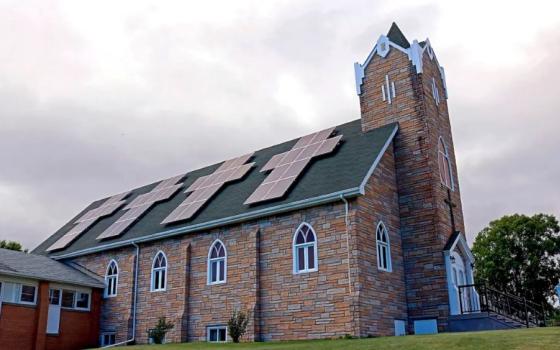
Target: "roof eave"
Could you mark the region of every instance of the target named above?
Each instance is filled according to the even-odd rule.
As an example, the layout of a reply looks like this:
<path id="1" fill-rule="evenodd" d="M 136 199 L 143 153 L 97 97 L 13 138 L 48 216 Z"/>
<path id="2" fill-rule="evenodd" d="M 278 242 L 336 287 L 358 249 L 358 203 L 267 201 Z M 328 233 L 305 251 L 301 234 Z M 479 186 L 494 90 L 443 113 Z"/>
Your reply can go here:
<path id="1" fill-rule="evenodd" d="M 80 283 L 73 281 L 69 281 L 61 279 L 51 278 L 47 278 L 14 272 L 4 270 L 0 270 L 0 275 L 4 275 L 14 277 L 24 278 L 32 280 L 42 281 L 46 281 L 65 284 L 73 285 L 78 286 L 82 286 L 96 288 L 105 288 L 104 284 L 92 282 L 93 283 Z"/>
<path id="2" fill-rule="evenodd" d="M 70 258 L 122 247 L 130 245 L 133 243 L 142 243 L 171 237 L 196 231 L 201 231 L 227 225 L 234 224 L 249 220 L 314 206 L 340 200 L 341 196 L 348 198 L 364 194 L 360 187 L 355 187 L 348 189 L 324 195 L 290 203 L 246 213 L 210 221 L 199 224 L 163 231 L 146 236 L 89 248 L 66 254 L 58 255 L 49 255 L 49 257 L 58 260 Z"/>

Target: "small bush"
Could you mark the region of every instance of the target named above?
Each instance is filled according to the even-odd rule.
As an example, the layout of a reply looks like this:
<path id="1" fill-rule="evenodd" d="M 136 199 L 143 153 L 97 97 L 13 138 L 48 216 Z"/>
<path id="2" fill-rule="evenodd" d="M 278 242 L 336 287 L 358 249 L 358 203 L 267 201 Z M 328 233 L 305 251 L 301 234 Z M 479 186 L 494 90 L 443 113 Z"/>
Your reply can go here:
<path id="1" fill-rule="evenodd" d="M 232 315 L 228 322 L 228 332 L 234 343 L 239 343 L 240 338 L 245 334 L 249 320 L 248 312 L 239 311 L 235 310 Z"/>
<path id="2" fill-rule="evenodd" d="M 152 338 L 155 344 L 162 344 L 163 341 L 167 332 L 172 329 L 174 328 L 174 324 L 170 322 L 167 322 L 165 317 L 160 317 L 154 329 L 148 330 L 148 336 Z"/>

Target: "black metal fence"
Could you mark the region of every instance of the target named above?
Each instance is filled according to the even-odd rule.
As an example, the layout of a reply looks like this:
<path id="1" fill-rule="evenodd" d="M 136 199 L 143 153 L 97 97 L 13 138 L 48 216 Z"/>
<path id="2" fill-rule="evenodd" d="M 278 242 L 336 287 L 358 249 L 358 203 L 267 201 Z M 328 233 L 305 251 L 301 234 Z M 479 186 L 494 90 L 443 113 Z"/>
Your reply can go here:
<path id="1" fill-rule="evenodd" d="M 458 294 L 461 314 L 465 314 L 479 312 L 492 312 L 496 314 L 505 316 L 529 327 L 539 326 L 545 326 L 546 318 L 546 312 L 544 307 L 524 298 L 509 294 L 495 289 L 484 284 L 471 284 L 458 286 Z"/>

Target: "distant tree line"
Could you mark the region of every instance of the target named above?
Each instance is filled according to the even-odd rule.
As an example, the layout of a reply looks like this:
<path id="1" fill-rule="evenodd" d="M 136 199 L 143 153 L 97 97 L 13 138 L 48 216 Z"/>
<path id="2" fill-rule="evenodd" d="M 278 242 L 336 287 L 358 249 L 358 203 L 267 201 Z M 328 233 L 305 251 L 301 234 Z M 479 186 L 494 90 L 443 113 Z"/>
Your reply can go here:
<path id="1" fill-rule="evenodd" d="M 23 247 L 19 242 L 13 241 L 4 240 L 0 240 L 0 248 L 8 249 L 10 250 L 27 252 L 29 251 L 27 249 L 23 249 Z"/>

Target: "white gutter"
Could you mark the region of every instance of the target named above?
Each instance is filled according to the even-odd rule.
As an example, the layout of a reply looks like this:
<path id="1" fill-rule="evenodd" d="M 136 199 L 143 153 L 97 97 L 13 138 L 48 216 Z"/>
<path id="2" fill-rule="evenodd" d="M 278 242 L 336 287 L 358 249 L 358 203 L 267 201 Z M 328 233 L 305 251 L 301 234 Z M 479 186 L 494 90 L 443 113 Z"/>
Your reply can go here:
<path id="1" fill-rule="evenodd" d="M 228 217 L 193 225 L 160 232 L 146 236 L 89 248 L 66 254 L 48 256 L 56 260 L 69 258 L 94 253 L 125 246 L 135 243 L 140 243 L 152 241 L 192 232 L 199 231 L 242 222 L 248 220 L 285 212 L 326 203 L 337 201 L 340 195 L 347 197 L 362 195 L 359 187 L 352 188 L 320 196 L 263 209 Z"/>
<path id="2" fill-rule="evenodd" d="M 132 337 L 125 341 L 114 344 L 108 345 L 101 348 L 109 348 L 122 345 L 125 345 L 135 340 L 136 328 L 136 321 L 137 305 L 138 283 L 138 277 L 139 257 L 140 247 L 134 242 L 130 243 L 136 248 L 135 264 L 134 281 L 133 286 L 134 290 L 133 301 L 133 308 Z"/>

